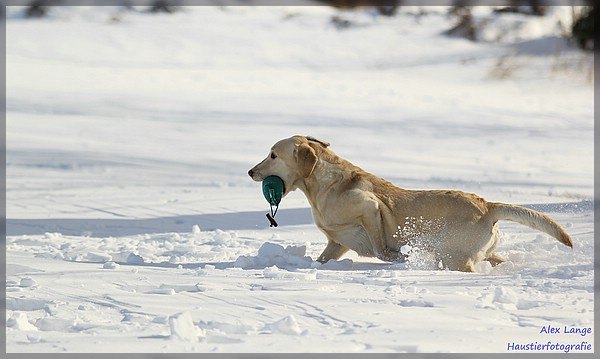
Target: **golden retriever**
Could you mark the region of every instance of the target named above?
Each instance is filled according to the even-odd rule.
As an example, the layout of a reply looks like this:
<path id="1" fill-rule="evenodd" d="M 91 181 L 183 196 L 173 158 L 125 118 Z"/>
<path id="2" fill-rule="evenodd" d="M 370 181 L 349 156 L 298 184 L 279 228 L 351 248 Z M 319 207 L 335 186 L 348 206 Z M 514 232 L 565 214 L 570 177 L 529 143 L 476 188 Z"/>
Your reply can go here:
<path id="1" fill-rule="evenodd" d="M 276 143 L 264 160 L 247 172 L 254 181 L 260 181 L 271 175 L 279 176 L 285 183 L 284 196 L 298 188 L 305 194 L 312 208 L 313 217 L 317 227 L 328 237 L 328 244 L 317 260 L 322 263 L 339 258 L 350 249 L 362 256 L 376 257 L 384 261 L 396 261 L 405 259 L 402 246 L 407 245 L 429 251 L 448 269 L 472 272 L 476 264 L 485 259 L 495 266 L 504 260 L 494 253 L 500 239 L 496 221 L 503 220 L 514 221 L 549 234 L 567 246 L 573 247 L 571 238 L 559 224 L 548 216 L 523 207 L 495 202 L 488 202 L 477 195 L 455 190 L 408 190 L 399 188 L 387 181 L 367 172 L 338 156 L 328 148 L 329 143 L 305 136 L 293 136 Z"/>

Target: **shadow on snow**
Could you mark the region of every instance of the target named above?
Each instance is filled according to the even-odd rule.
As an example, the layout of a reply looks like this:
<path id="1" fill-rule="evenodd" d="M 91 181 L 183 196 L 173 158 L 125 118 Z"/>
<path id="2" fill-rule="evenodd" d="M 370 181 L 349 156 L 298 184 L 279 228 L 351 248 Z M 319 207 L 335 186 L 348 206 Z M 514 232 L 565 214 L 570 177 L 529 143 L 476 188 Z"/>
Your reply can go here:
<path id="1" fill-rule="evenodd" d="M 141 219 L 6 219 L 6 232 L 7 236 L 30 235 L 36 235 L 55 232 L 65 235 L 104 237 L 116 237 L 143 234 L 179 232 L 178 233 L 191 232 L 193 225 L 198 225 L 204 232 L 218 229 L 225 230 L 247 230 L 268 228 L 268 221 L 265 217 L 266 211 L 249 211 L 241 212 L 214 214 L 189 215 Z M 531 204 L 522 206 L 542 212 L 582 212 L 594 210 L 594 203 L 590 199 L 578 202 L 539 204 Z M 277 215 L 277 221 L 283 226 L 301 225 L 312 224 L 313 221 L 310 208 L 296 208 L 294 209 L 280 209 Z"/>

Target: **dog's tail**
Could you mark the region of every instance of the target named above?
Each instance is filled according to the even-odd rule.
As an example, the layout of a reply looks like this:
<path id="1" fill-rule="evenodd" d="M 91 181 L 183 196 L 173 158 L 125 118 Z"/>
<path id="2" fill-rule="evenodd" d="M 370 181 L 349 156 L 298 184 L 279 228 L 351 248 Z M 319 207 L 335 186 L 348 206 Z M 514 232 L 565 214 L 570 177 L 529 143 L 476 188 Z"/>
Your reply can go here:
<path id="1" fill-rule="evenodd" d="M 518 206 L 496 202 L 490 202 L 489 211 L 496 220 L 506 220 L 513 221 L 532 228 L 546 233 L 555 238 L 562 243 L 572 248 L 573 246 L 572 240 L 561 225 L 551 218 L 543 214 L 533 210 Z"/>

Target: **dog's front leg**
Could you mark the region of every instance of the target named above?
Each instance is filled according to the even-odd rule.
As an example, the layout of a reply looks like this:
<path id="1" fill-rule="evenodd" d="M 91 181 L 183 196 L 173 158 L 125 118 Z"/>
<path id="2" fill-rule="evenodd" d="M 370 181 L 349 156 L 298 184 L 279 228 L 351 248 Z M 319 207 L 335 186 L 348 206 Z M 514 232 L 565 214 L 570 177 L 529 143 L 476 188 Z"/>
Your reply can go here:
<path id="1" fill-rule="evenodd" d="M 384 261 L 395 261 L 399 259 L 399 252 L 391 249 L 387 247 L 383 227 L 383 217 L 379 206 L 379 202 L 375 200 L 371 200 L 366 203 L 362 218 L 362 223 L 363 227 L 367 233 L 370 241 L 373 248 L 373 252 L 376 257 Z"/>
<path id="2" fill-rule="evenodd" d="M 350 249 L 337 243 L 330 239 L 329 239 L 326 247 L 322 253 L 318 258 L 317 261 L 324 264 L 331 259 L 337 259 L 341 257 L 345 253 Z"/>

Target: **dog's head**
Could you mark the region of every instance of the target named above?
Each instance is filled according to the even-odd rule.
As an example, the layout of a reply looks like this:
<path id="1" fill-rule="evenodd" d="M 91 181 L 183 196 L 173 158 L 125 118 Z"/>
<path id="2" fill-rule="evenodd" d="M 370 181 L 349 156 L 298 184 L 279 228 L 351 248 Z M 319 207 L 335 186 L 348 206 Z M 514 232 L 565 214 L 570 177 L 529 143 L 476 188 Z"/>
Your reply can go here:
<path id="1" fill-rule="evenodd" d="M 282 140 L 273 145 L 267 157 L 247 172 L 254 181 L 262 181 L 267 177 L 273 175 L 280 177 L 285 182 L 285 191 L 284 196 L 288 193 L 296 189 L 295 183 L 300 179 L 307 179 L 313 172 L 318 160 L 318 154 L 314 146 L 328 147 L 329 143 L 321 141 L 309 136 L 293 136 Z"/>

